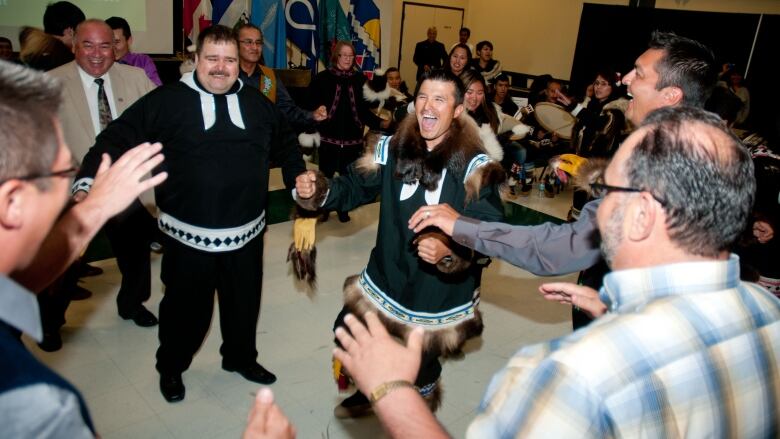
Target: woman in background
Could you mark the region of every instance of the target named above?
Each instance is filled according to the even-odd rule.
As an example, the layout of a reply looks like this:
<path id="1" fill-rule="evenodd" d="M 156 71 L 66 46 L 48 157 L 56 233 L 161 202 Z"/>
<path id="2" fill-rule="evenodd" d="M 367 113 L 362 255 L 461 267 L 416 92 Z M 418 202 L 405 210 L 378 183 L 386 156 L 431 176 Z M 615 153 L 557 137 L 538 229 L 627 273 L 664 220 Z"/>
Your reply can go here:
<path id="1" fill-rule="evenodd" d="M 327 110 L 327 118 L 318 125 L 321 141 L 319 149 L 319 169 L 330 179 L 337 173 L 345 175 L 350 164 L 363 154 L 363 137 L 366 124 L 373 130 L 388 128 L 390 121 L 383 120 L 369 110 L 363 96 L 363 88 L 366 78 L 355 65 L 355 50 L 351 43 L 346 41 L 336 42 L 331 59 L 331 68 L 316 74 L 308 90 L 312 100 L 311 109 L 324 105 Z M 348 222 L 350 218 L 347 212 L 337 212 L 340 222 Z"/>
<path id="2" fill-rule="evenodd" d="M 459 77 L 464 71 L 470 70 L 471 51 L 467 45 L 460 43 L 452 47 L 449 53 L 448 62 L 447 66 L 445 68 Z"/>
<path id="3" fill-rule="evenodd" d="M 619 145 L 628 133 L 629 129 L 626 122 L 625 113 L 629 101 L 625 98 L 625 89 L 620 83 L 619 75 L 613 70 L 604 69 L 598 72 L 593 82 L 593 97 L 588 97 L 580 104 L 557 90 L 556 99 L 578 120 L 572 131 L 572 147 L 577 155 L 587 158 L 611 158 Z M 569 219 L 575 221 L 578 217 L 581 209 L 588 200 L 587 192 L 576 190 L 574 194 L 573 204 L 569 214 Z"/>

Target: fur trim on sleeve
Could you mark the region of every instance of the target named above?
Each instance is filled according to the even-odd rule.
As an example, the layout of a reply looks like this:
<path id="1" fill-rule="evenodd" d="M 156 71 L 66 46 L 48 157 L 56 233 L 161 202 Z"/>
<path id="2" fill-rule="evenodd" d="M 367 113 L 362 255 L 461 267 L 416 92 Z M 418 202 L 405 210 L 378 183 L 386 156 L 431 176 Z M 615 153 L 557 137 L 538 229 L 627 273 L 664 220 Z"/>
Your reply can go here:
<path id="1" fill-rule="evenodd" d="M 326 199 L 329 187 L 329 181 L 322 172 L 317 170 L 316 172 L 315 191 L 313 196 L 307 199 L 297 198 L 298 205 L 307 210 L 314 211 L 319 209 Z"/>
<path id="2" fill-rule="evenodd" d="M 506 180 L 506 174 L 500 163 L 496 162 L 489 162 L 479 168 L 467 177 L 465 184 L 466 190 L 466 202 L 476 201 L 479 197 L 479 193 L 482 188 L 491 185 L 502 185 Z"/>
<path id="3" fill-rule="evenodd" d="M 389 149 L 389 137 L 370 131 L 365 140 L 365 150 L 363 156 L 358 159 L 355 164 L 355 168 L 360 174 L 364 175 L 376 172 L 380 166 L 386 163 L 386 155 L 387 151 L 381 151 L 382 148 Z"/>

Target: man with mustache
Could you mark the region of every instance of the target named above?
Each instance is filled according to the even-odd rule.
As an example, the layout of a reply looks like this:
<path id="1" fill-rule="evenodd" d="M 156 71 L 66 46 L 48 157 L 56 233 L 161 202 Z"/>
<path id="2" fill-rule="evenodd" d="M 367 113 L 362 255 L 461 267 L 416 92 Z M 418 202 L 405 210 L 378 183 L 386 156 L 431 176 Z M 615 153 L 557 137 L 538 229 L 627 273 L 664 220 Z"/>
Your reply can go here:
<path id="1" fill-rule="evenodd" d="M 112 30 L 104 21 L 89 18 L 78 25 L 73 36 L 73 49 L 75 60 L 48 72 L 51 76 L 61 79 L 63 86 L 63 104 L 60 108 L 59 114 L 65 139 L 72 149 L 75 160 L 81 161 L 99 133 L 114 119 L 120 115 L 137 100 L 155 87 L 141 69 L 115 63 Z M 122 213 L 108 222 L 104 229 L 111 243 L 122 277 L 122 283 L 117 296 L 118 314 L 125 319 L 132 319 L 137 326 L 146 327 L 157 325 L 157 318 L 142 305 L 151 296 L 151 275 L 149 245 L 155 225 L 155 219 L 137 199 Z M 41 296 L 41 309 L 44 326 L 44 339 L 40 346 L 47 351 L 58 350 L 62 344 L 58 329 L 65 323 L 64 316 L 70 301 L 63 293 L 54 297 Z"/>
<path id="2" fill-rule="evenodd" d="M 458 353 L 464 341 L 482 332 L 482 320 L 478 309 L 481 272 L 490 260 L 431 230 L 414 233 L 405 226 L 408 218 L 419 208 L 442 202 L 450 203 L 463 213 L 488 220 L 501 220 L 503 213 L 497 186 L 505 178 L 500 162 L 502 151 L 491 130 L 480 130 L 471 118 L 464 114 L 464 90 L 461 80 L 449 71 L 434 70 L 423 73 L 415 102 L 416 117 L 407 117 L 402 120 L 395 135 L 370 144 L 367 153 L 352 165 L 348 173 L 329 180 L 320 172 L 309 171 L 296 179 L 296 191 L 299 205 L 311 211 L 320 208 L 346 211 L 381 198 L 376 244 L 362 273 L 348 278 L 344 285 L 344 307 L 334 323 L 336 328 L 343 327 L 343 315 L 372 309 L 377 311 L 392 333 L 402 337 L 415 327 L 425 327 L 425 347 L 422 354 L 422 366 L 414 382 L 429 406 L 435 409 L 440 403 L 439 379 L 442 368 L 438 357 Z M 372 412 L 367 393 L 356 392 L 335 408 L 334 415 L 340 418 L 363 416 Z"/>
<path id="3" fill-rule="evenodd" d="M 142 141 L 162 142 L 166 160 L 161 171 L 168 171 L 167 184 L 158 187 L 155 192 L 159 214 L 158 225 L 165 238 L 161 277 L 166 289 L 160 307 L 159 346 L 156 367 L 160 374 L 160 391 L 168 402 L 181 401 L 186 394 L 181 374 L 189 368 L 208 331 L 213 311 L 215 289 L 218 299 L 223 342 L 220 349 L 223 369 L 237 372 L 250 381 L 271 385 L 277 378 L 257 362 L 256 329 L 260 310 L 263 242 L 270 162 L 281 166 L 285 183 L 292 188 L 296 176 L 306 169 L 294 134 L 277 108 L 256 90 L 245 86 L 238 78 L 239 60 L 237 41 L 232 30 L 216 24 L 199 34 L 197 45 L 195 73 L 184 74 L 179 82 L 160 87 L 142 98 L 98 136 L 97 141 L 84 160 L 83 170 L 75 184 L 77 190 L 88 190 L 101 153 L 108 153 L 113 157 Z"/>

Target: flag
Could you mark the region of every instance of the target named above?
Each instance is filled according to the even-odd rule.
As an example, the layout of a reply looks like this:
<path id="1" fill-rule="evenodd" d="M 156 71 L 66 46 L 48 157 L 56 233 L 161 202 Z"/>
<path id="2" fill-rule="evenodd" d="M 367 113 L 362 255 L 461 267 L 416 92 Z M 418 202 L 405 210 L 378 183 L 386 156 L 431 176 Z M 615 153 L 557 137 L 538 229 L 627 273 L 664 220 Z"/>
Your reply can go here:
<path id="1" fill-rule="evenodd" d="M 288 0 L 285 9 L 287 35 L 289 40 L 298 47 L 299 50 L 308 57 L 307 65 L 315 74 L 317 69 L 317 63 L 320 46 L 319 34 L 316 27 L 319 23 L 319 14 L 316 0 Z"/>
<path id="2" fill-rule="evenodd" d="M 212 18 L 212 9 L 210 0 L 183 0 L 183 13 L 182 20 L 185 35 L 189 38 L 192 43 L 196 43 L 197 38 L 201 30 L 210 26 Z"/>
<path id="3" fill-rule="evenodd" d="M 286 39 L 286 30 L 284 9 L 284 0 L 252 0 L 252 8 L 251 23 L 256 25 L 262 30 L 264 42 L 263 51 L 263 58 L 267 66 L 274 68 L 287 68 Z"/>
<path id="4" fill-rule="evenodd" d="M 333 47 L 338 40 L 342 40 L 351 41 L 351 35 L 350 26 L 345 12 L 341 5 L 339 0 L 320 0 L 320 25 L 319 29 L 320 43 L 319 57 L 326 66 L 330 66 L 330 59 Z"/>
<path id="5" fill-rule="evenodd" d="M 352 42 L 355 47 L 356 53 L 356 63 L 366 74 L 371 80 L 374 69 L 379 67 L 380 63 L 380 12 L 373 0 L 350 0 L 348 18 L 351 24 Z"/>
<path id="6" fill-rule="evenodd" d="M 234 29 L 240 25 L 249 21 L 250 11 L 250 0 L 212 0 L 212 21 L 217 23 Z"/>

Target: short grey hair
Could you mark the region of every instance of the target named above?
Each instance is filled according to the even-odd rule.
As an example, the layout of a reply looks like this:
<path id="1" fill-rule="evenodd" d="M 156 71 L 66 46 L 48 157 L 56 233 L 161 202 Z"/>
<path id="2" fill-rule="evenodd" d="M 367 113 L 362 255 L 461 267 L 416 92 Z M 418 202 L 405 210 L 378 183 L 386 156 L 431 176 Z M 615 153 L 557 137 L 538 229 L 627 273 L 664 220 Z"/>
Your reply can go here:
<path id="1" fill-rule="evenodd" d="M 61 87 L 58 80 L 29 68 L 0 60 L 0 134 L 0 182 L 22 175 L 39 174 L 49 172 L 56 158 L 59 145 L 54 125 L 57 112 L 61 104 Z M 42 189 L 47 189 L 48 179 L 34 181 Z"/>

